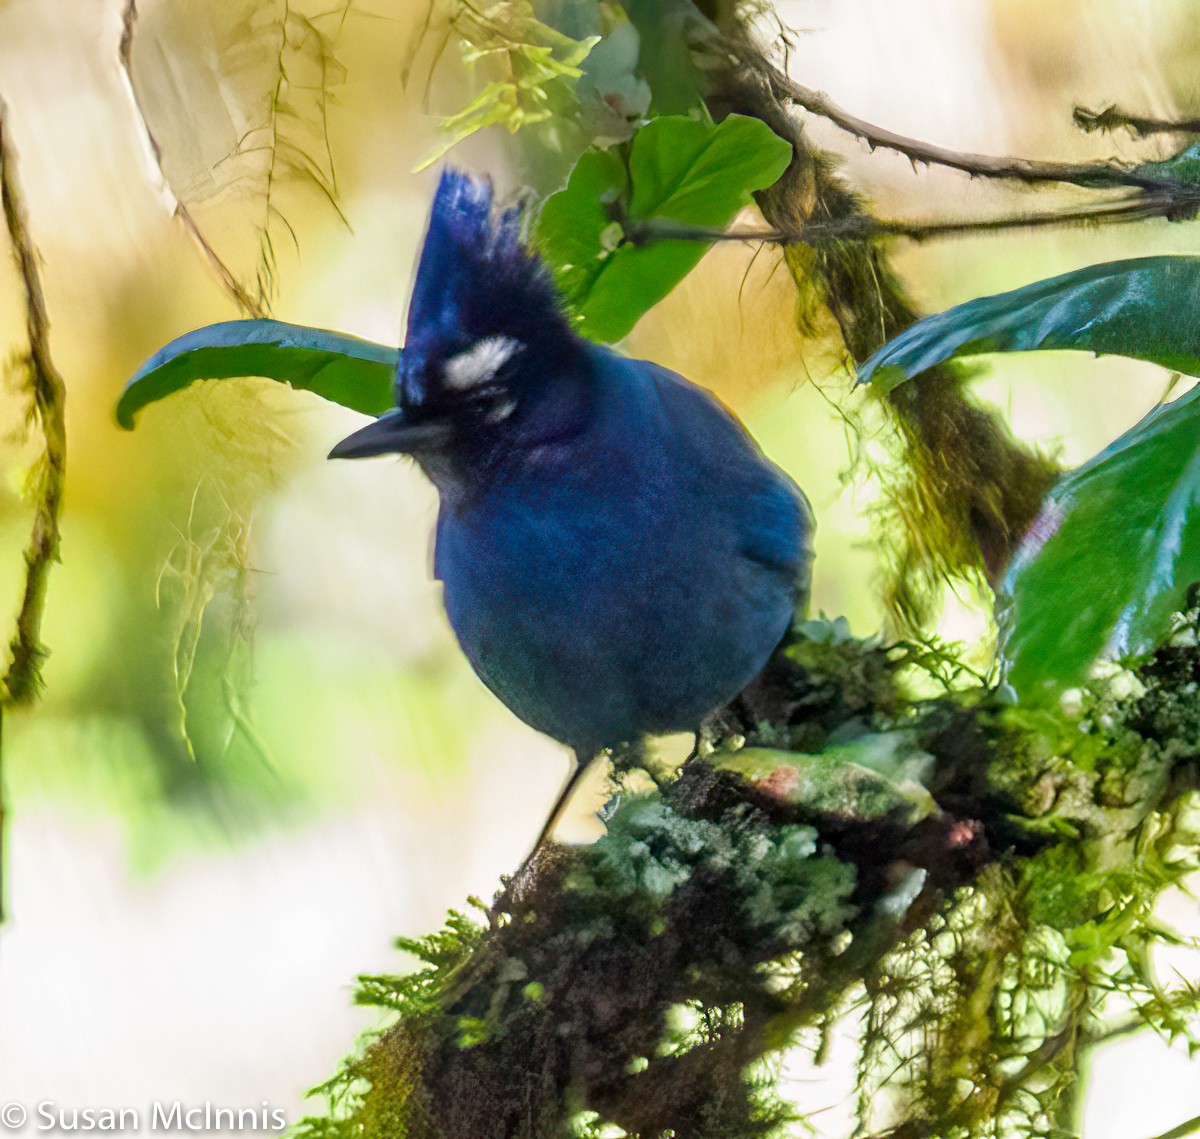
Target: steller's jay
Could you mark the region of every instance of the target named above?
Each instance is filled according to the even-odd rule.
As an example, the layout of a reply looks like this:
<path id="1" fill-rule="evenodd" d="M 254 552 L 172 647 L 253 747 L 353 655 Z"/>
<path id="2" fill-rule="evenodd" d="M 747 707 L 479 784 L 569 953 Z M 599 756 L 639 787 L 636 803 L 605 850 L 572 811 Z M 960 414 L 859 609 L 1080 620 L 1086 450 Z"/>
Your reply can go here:
<path id="1" fill-rule="evenodd" d="M 809 580 L 813 518 L 806 497 L 760 450 L 737 420 L 711 395 L 660 365 L 630 359 L 575 335 L 548 269 L 522 242 L 520 209 L 493 210 L 491 183 L 448 169 L 441 178 L 418 266 L 395 384 L 396 408 L 337 444 L 331 459 L 409 453 L 441 495 L 433 570 L 444 585 L 444 605 L 463 651 L 482 681 L 522 720 L 574 749 L 576 765 L 534 849 L 547 837 L 579 777 L 599 750 L 653 733 L 696 729 L 704 716 L 731 700 L 759 673 L 785 633 Z"/>

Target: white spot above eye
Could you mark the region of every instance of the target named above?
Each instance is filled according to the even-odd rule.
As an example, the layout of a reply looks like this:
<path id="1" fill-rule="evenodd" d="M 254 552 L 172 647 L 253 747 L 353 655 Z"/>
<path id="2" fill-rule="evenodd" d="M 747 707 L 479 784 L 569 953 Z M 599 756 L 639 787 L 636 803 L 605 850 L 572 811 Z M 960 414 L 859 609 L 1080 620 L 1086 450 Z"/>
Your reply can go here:
<path id="1" fill-rule="evenodd" d="M 483 339 L 470 348 L 447 359 L 443 366 L 442 373 L 445 386 L 454 390 L 466 390 L 491 380 L 502 366 L 523 347 L 520 341 L 509 337 L 496 336 Z"/>

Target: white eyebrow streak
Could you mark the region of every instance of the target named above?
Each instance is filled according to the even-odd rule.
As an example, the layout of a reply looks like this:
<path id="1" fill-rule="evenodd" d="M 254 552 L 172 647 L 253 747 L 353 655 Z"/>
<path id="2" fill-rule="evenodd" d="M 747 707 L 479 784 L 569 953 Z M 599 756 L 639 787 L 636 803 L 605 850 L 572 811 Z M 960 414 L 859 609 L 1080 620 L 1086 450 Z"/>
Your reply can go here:
<path id="1" fill-rule="evenodd" d="M 484 338 L 467 350 L 447 359 L 442 370 L 445 386 L 455 390 L 465 390 L 479 385 L 493 378 L 496 373 L 523 345 L 517 339 L 501 336 Z"/>

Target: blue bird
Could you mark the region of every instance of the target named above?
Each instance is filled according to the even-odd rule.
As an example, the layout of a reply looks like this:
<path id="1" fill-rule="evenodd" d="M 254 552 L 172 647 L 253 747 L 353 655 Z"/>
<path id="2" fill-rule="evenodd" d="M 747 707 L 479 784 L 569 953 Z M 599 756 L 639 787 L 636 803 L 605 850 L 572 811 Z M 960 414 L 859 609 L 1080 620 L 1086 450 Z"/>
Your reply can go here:
<path id="1" fill-rule="evenodd" d="M 331 459 L 402 453 L 413 457 L 440 493 L 434 565 L 452 628 L 473 668 L 491 691 L 523 721 L 574 749 L 576 764 L 534 849 L 548 836 L 579 777 L 601 749 L 655 733 L 693 729 L 755 678 L 781 640 L 809 583 L 813 516 L 804 494 L 760 450 L 738 421 L 710 394 L 661 366 L 631 359 L 575 335 L 548 269 L 523 243 L 521 210 L 493 208 L 491 183 L 448 169 L 441 178 L 414 283 L 403 350 L 394 385 L 396 407 L 333 447 Z"/>

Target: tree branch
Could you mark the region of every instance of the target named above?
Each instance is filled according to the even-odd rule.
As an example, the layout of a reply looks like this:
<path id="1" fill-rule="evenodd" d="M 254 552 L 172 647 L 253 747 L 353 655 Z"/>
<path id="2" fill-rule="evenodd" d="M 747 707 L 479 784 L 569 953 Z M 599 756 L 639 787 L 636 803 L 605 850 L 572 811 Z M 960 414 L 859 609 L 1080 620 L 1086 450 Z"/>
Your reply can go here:
<path id="1" fill-rule="evenodd" d="M 952 370 L 939 367 L 916 385 L 903 385 L 887 398 L 909 471 L 892 489 L 894 505 L 886 535 L 894 568 L 885 604 L 902 630 L 921 626 L 944 579 L 983 572 L 993 582 L 999 579 L 1020 536 L 1027 530 L 1057 472 L 1054 463 L 1013 440 L 1000 418 L 970 402 Z M 793 145 L 793 162 L 776 185 L 755 197 L 769 224 L 781 231 L 828 224 L 870 227 L 874 223 L 860 195 L 838 175 L 830 158 L 813 147 L 797 114 L 797 96 L 808 96 L 769 60 L 739 7 L 723 21 L 704 46 L 712 62 L 709 104 L 715 118 L 733 111 L 758 118 Z M 849 356 L 860 362 L 919 317 L 880 242 L 834 240 L 786 245 L 786 262 L 802 296 L 818 297 L 837 322 Z M 1098 209 L 1137 214 L 1142 205 L 1130 201 L 1104 204 Z M 1123 184 L 1106 172 L 1109 186 Z M 1160 190 L 1168 198 L 1179 189 Z"/>
<path id="2" fill-rule="evenodd" d="M 871 149 L 884 148 L 903 154 L 913 162 L 948 167 L 974 176 L 1034 183 L 1067 183 L 1091 188 L 1132 187 L 1147 190 L 1169 189 L 1168 181 L 1113 162 L 1076 164 L 954 151 L 909 137 L 871 123 L 843 109 L 824 93 L 800 84 L 774 66 L 766 71 L 775 96 L 828 120 L 843 130 L 866 142 Z"/>
<path id="3" fill-rule="evenodd" d="M 38 267 L 38 256 L 29 234 L 29 227 L 15 172 L 15 155 L 7 136 L 7 109 L 0 99 L 0 202 L 24 294 L 29 352 L 24 358 L 32 402 L 31 416 L 40 422 L 44 439 L 44 462 L 29 546 L 25 552 L 26 574 L 24 592 L 10 649 L 11 657 L 0 694 L 0 719 L 7 704 L 31 704 L 43 688 L 41 668 L 48 652 L 39 639 L 51 567 L 59 559 L 60 539 L 59 525 L 66 472 L 65 386 L 53 362 L 49 346 L 49 325 Z M 5 809 L 3 781 L 0 777 L 0 921 L 4 921 L 3 866 Z"/>
<path id="4" fill-rule="evenodd" d="M 18 704 L 33 703 L 43 687 L 40 668 L 48 652 L 39 640 L 50 568 L 59 558 L 60 536 L 59 524 L 66 470 L 65 387 L 49 353 L 49 325 L 38 267 L 38 256 L 29 234 L 28 222 L 16 178 L 15 156 L 7 137 L 6 107 L 0 101 L 0 193 L 7 230 L 24 291 L 29 352 L 26 358 L 33 415 L 40 423 L 44 439 L 44 466 L 29 547 L 25 555 L 27 570 L 24 595 L 11 648 L 12 658 L 4 679 L 9 701 Z"/>

